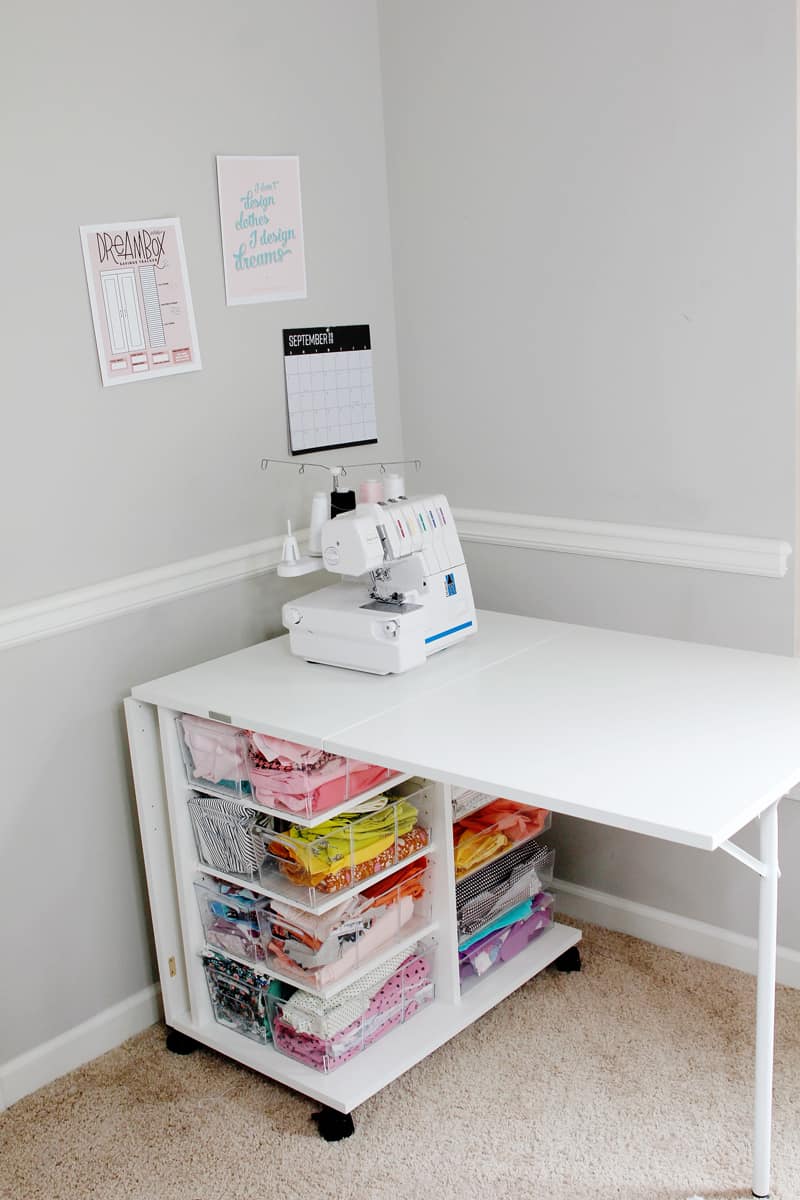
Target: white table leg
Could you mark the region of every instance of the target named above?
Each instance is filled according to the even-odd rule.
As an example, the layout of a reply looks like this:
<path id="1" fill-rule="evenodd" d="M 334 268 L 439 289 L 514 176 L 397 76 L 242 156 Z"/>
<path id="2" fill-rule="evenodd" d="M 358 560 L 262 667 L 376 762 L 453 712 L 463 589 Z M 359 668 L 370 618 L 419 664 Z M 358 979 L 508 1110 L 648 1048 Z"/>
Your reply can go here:
<path id="1" fill-rule="evenodd" d="M 767 869 L 760 882 L 756 1035 L 755 1107 L 752 1192 L 757 1197 L 769 1196 L 771 1135 L 777 933 L 778 881 L 778 801 L 763 812 L 760 819 L 760 858 Z"/>

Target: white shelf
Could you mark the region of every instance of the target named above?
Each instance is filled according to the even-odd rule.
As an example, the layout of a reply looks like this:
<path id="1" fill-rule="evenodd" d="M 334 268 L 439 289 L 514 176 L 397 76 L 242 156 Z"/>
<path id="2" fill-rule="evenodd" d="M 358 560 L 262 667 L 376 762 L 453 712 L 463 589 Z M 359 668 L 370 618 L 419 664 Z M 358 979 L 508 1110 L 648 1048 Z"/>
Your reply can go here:
<path id="1" fill-rule="evenodd" d="M 217 787 L 202 781 L 187 781 L 188 788 L 193 792 L 224 799 L 242 807 L 303 827 L 315 827 L 340 814 L 354 810 L 362 803 L 372 798 L 383 794 L 412 778 L 411 773 L 396 773 L 382 783 L 322 812 L 309 817 L 282 809 L 266 806 L 251 797 L 235 794 L 232 790 L 221 787 Z"/>
<path id="2" fill-rule="evenodd" d="M 460 993 L 451 796 L 448 784 L 426 782 L 421 820 L 428 830 L 429 843 L 375 875 L 328 895 L 293 883 L 278 870 L 265 869 L 256 881 L 200 863 L 186 797 L 188 788 L 234 801 L 237 807 L 313 828 L 369 796 L 413 786 L 413 760 L 395 763 L 395 777 L 326 813 L 303 819 L 259 804 L 253 798 L 188 783 L 175 725 L 176 712 L 194 712 L 198 706 L 186 695 L 179 705 L 152 710 L 153 696 L 126 702 L 136 773 L 137 795 L 167 1024 L 205 1045 L 339 1111 L 348 1113 L 449 1040 L 575 944 L 581 935 L 573 929 L 558 925 L 542 933 L 512 961 L 479 980 L 479 985 Z M 432 935 L 438 947 L 432 961 L 433 1001 L 359 1055 L 325 1075 L 215 1021 L 201 957 L 206 938 L 192 883 L 198 876 L 223 881 L 269 899 L 280 900 L 310 913 L 324 914 L 424 858 L 430 858 L 430 906 L 395 933 L 395 940 L 349 972 L 346 979 L 316 992 L 330 997 L 381 963 Z M 198 709 L 231 712 L 233 723 L 258 729 L 257 712 L 269 713 L 263 696 L 265 648 L 259 647 L 189 673 L 206 700 Z M 271 709 L 286 719 L 306 721 L 309 686 L 307 664 L 286 666 L 302 689 L 292 700 L 292 687 L 273 690 Z M 249 682 L 235 711 L 223 702 L 230 670 L 238 664 L 246 671 Z M 221 950 L 222 955 L 267 976 L 301 988 L 301 981 L 265 962 L 257 965 Z M 336 676 L 336 693 L 349 687 L 362 696 L 363 680 L 337 679 L 341 673 L 325 668 L 320 688 Z M 310 722 L 292 740 L 319 745 Z M 458 659 L 463 667 L 472 656 L 466 642 Z M 438 673 L 434 660 L 424 668 L 429 681 Z M 419 694 L 415 681 L 401 680 L 400 691 L 413 684 L 413 695 Z M 512 631 L 509 627 L 506 651 L 511 652 Z M 314 706 L 321 701 L 311 688 Z M 382 705 L 370 702 L 372 713 Z"/>
<path id="3" fill-rule="evenodd" d="M 330 1074 L 318 1072 L 277 1052 L 272 1046 L 262 1046 L 213 1021 L 194 1026 L 187 1014 L 170 1022 L 174 1028 L 229 1057 L 338 1111 L 350 1112 L 430 1054 L 549 965 L 581 938 L 580 930 L 557 924 L 534 941 L 518 956 L 495 973 L 490 974 L 459 1003 L 447 1004 L 437 998 L 407 1022 L 391 1030 L 384 1038 Z"/>
<path id="4" fill-rule="evenodd" d="M 352 887 L 338 891 L 312 904 L 302 898 L 302 893 L 307 893 L 309 889 L 302 886 L 293 884 L 276 870 L 274 885 L 266 886 L 242 876 L 220 871 L 199 861 L 194 864 L 194 871 L 244 888 L 266 897 L 281 900 L 299 909 L 316 914 L 323 914 L 343 901 L 356 895 L 402 868 L 436 851 L 436 845 L 432 842 L 378 873 L 360 881 Z"/>
<path id="5" fill-rule="evenodd" d="M 437 932 L 438 925 L 419 917 L 413 917 L 399 931 L 403 936 L 395 939 L 373 954 L 368 956 L 340 980 L 323 987 L 313 987 L 301 979 L 265 963 L 256 963 L 208 944 L 204 947 L 206 953 L 219 955 L 246 966 L 257 975 L 272 978 L 326 999 L 335 995 L 400 952 L 411 949 L 417 942 Z"/>

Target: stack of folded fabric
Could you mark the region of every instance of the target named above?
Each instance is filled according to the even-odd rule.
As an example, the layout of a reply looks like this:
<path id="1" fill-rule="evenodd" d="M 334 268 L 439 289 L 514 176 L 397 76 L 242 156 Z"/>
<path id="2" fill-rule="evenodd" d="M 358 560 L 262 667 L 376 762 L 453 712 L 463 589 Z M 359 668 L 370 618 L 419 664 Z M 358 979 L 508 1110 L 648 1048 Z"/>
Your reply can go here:
<path id="1" fill-rule="evenodd" d="M 263 841 L 258 835 L 268 836 L 272 829 L 271 820 L 267 815 L 246 810 L 231 800 L 193 793 L 188 800 L 188 808 L 200 857 L 205 864 L 218 870 L 250 877 L 255 875 L 264 858 Z"/>
<path id="2" fill-rule="evenodd" d="M 498 961 L 508 961 L 526 947 L 532 939 L 552 924 L 552 896 L 546 893 L 541 893 L 515 906 L 459 945 L 459 960 L 460 976 L 462 980 L 472 975 L 482 976 Z"/>
<path id="3" fill-rule="evenodd" d="M 280 871 L 293 883 L 315 888 L 324 893 L 332 893 L 373 876 L 427 845 L 428 831 L 417 823 L 417 810 L 405 800 L 390 800 L 385 796 L 380 796 L 312 828 L 291 826 L 287 832 L 269 838 L 265 849 L 278 863 Z"/>
<path id="4" fill-rule="evenodd" d="M 257 975 L 247 966 L 214 954 L 206 954 L 203 958 L 210 998 L 215 1020 L 256 1041 L 265 1042 L 270 1039 L 268 1019 L 267 996 L 280 996 L 280 984 L 263 976 Z"/>
<path id="5" fill-rule="evenodd" d="M 300 980 L 307 986 L 321 988 L 342 979 L 357 965 L 364 962 L 394 937 L 413 917 L 416 903 L 425 893 L 424 874 L 427 860 L 421 859 L 396 872 L 360 894 L 341 903 L 324 914 L 318 915 L 301 910 L 288 903 L 273 899 L 263 921 L 268 928 L 268 953 L 275 968 Z"/>
<path id="6" fill-rule="evenodd" d="M 544 890 L 541 876 L 546 872 L 551 879 L 554 853 L 532 839 L 514 847 L 496 861 L 490 863 L 456 883 L 456 903 L 459 934 L 463 939 L 478 931 L 512 907 Z"/>
<path id="7" fill-rule="evenodd" d="M 392 774 L 387 769 L 352 760 L 318 749 L 303 746 L 284 739 L 250 731 L 248 750 L 251 782 L 254 794 L 259 803 L 297 813 L 311 814 L 324 811 L 385 781 Z"/>
<path id="8" fill-rule="evenodd" d="M 270 1000 L 271 1020 L 274 1043 L 277 1049 L 317 1070 L 328 1071 L 350 1059 L 393 1027 L 408 1019 L 432 995 L 429 961 L 424 955 L 401 952 L 330 999 L 324 999 L 303 991 L 297 991 L 285 1002 Z"/>
<path id="9" fill-rule="evenodd" d="M 262 942 L 259 924 L 259 912 L 265 912 L 268 906 L 267 900 L 240 886 L 222 882 L 212 884 L 196 883 L 196 891 L 207 944 L 211 946 L 254 962 L 265 960 L 265 950 Z"/>
<path id="10" fill-rule="evenodd" d="M 544 829 L 548 814 L 547 810 L 520 804 L 503 798 L 499 798 L 462 818 L 453 825 L 455 865 L 457 879 L 500 856 L 513 845 L 538 835 Z"/>
<path id="11" fill-rule="evenodd" d="M 240 730 L 214 721 L 185 714 L 179 719 L 183 732 L 183 739 L 191 760 L 190 774 L 193 779 L 205 781 L 243 793 L 249 793 L 250 789 L 247 777 L 246 742 Z"/>

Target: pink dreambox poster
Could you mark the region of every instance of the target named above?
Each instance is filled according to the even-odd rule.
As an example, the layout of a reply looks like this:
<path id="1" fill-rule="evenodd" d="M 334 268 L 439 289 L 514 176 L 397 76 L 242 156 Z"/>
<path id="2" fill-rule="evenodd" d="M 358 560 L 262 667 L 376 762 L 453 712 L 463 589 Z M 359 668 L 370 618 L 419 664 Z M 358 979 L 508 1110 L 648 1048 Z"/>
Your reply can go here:
<path id="1" fill-rule="evenodd" d="M 299 165 L 298 156 L 217 156 L 217 168 L 222 248 L 227 305 L 234 305 L 273 301 L 304 299 L 307 295 Z"/>
<path id="2" fill-rule="evenodd" d="M 202 369 L 180 223 L 176 217 L 157 220 L 81 226 L 80 234 L 103 386 L 109 386 Z"/>

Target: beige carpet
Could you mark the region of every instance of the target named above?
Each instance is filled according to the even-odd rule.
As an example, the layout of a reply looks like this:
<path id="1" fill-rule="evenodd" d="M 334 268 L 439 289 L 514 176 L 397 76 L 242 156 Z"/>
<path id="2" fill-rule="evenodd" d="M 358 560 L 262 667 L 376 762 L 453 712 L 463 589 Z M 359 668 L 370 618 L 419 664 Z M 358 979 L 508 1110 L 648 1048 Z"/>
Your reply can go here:
<path id="1" fill-rule="evenodd" d="M 119 1200 L 392 1200 L 437 1197 L 447 1200 L 689 1200 L 736 1200 L 749 1196 L 754 979 L 591 926 L 585 931 L 583 973 L 563 976 L 549 970 L 356 1112 L 356 1136 L 335 1145 L 322 1142 L 310 1120 L 313 1103 L 204 1050 L 182 1059 L 164 1051 L 162 1028 L 155 1027 L 102 1058 L 18 1103 L 0 1117 L 0 1196 L 17 1200 Z M 779 989 L 776 1057 L 773 1198 L 800 1200 L 800 992 Z"/>

